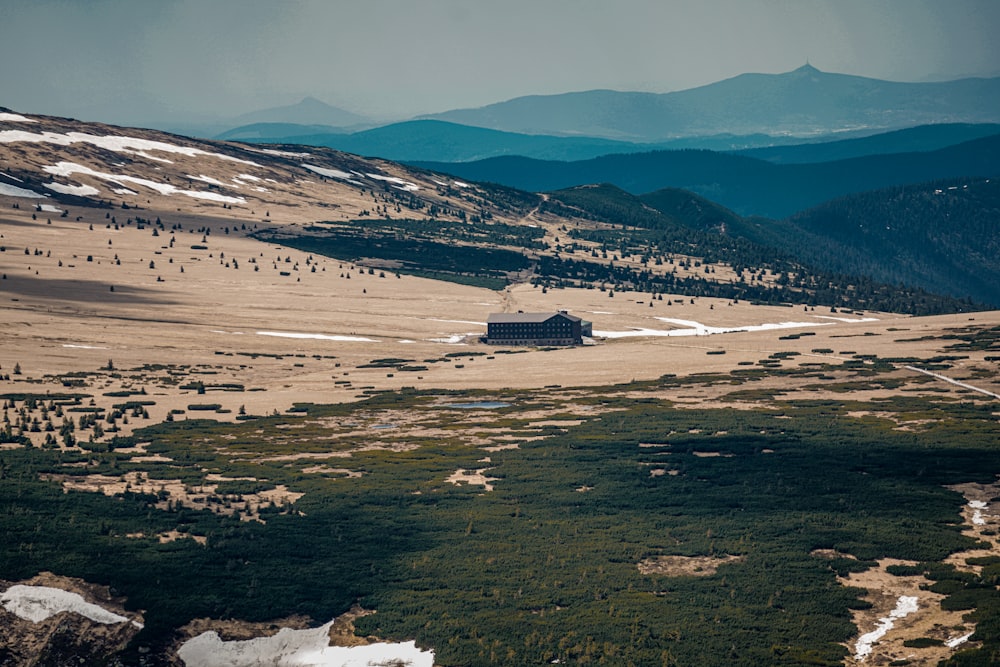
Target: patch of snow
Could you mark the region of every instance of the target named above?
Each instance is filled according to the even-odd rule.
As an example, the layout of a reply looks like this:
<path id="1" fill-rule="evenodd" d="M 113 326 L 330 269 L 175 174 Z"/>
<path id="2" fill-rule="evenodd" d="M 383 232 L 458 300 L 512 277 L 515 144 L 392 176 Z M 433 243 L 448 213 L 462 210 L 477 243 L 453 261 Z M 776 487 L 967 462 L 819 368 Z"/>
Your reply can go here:
<path id="1" fill-rule="evenodd" d="M 449 185 L 445 182 L 435 179 L 430 179 L 436 184 L 442 186 L 446 186 Z"/>
<path id="2" fill-rule="evenodd" d="M 420 187 L 410 182 L 400 178 L 380 175 L 378 174 L 368 173 L 364 175 L 374 180 L 382 181 L 390 183 L 405 191 L 418 191 Z"/>
<path id="3" fill-rule="evenodd" d="M 744 332 L 825 326 L 832 324 L 828 322 L 791 322 L 769 323 L 731 327 L 712 327 L 693 321 L 661 317 L 654 318 L 668 323 L 684 326 L 686 328 L 663 330 L 635 327 L 625 331 L 594 331 L 594 336 L 606 338 L 618 338 L 644 336 L 681 337 L 686 336 L 703 336 L 726 333 Z"/>
<path id="4" fill-rule="evenodd" d="M 41 194 L 28 189 L 2 183 L 0 183 L 0 196 L 5 196 L 27 198 L 46 198 L 48 195 Z"/>
<path id="5" fill-rule="evenodd" d="M 84 345 L 72 344 L 62 344 L 62 348 L 85 349 L 104 350 L 109 348 L 104 347 Z"/>
<path id="6" fill-rule="evenodd" d="M 222 187 L 226 187 L 226 184 L 212 177 L 204 175 L 195 176 L 188 174 L 187 177 L 193 180 L 198 181 L 204 182 L 209 184 L 218 186 Z"/>
<path id="7" fill-rule="evenodd" d="M 878 318 L 869 317 L 857 318 L 848 318 L 828 316 L 818 315 L 813 316 L 820 319 L 825 319 L 848 323 L 871 322 L 879 321 Z"/>
<path id="8" fill-rule="evenodd" d="M 965 635 L 954 638 L 945 642 L 945 646 L 949 648 L 955 648 L 962 644 L 967 642 L 971 638 L 974 633 L 974 631 Z"/>
<path id="9" fill-rule="evenodd" d="M 914 596 L 902 596 L 898 598 L 896 606 L 888 616 L 879 619 L 879 623 L 875 630 L 861 636 L 856 643 L 854 660 L 863 661 L 872 651 L 874 645 L 894 627 L 896 620 L 902 619 L 918 610 L 918 598 Z"/>
<path id="10" fill-rule="evenodd" d="M 456 187 L 463 188 L 467 188 L 471 187 L 470 184 L 460 181 L 456 180 L 452 182 Z"/>
<path id="11" fill-rule="evenodd" d="M 271 149 L 260 149 L 260 152 L 266 154 L 283 157 L 309 157 L 313 154 L 304 152 L 294 152 Z"/>
<path id="12" fill-rule="evenodd" d="M 314 629 L 297 630 L 282 628 L 276 635 L 240 641 L 224 641 L 213 631 L 203 633 L 185 642 L 177 652 L 186 667 L 248 667 L 252 665 L 272 665 L 276 667 L 308 666 L 313 667 L 363 667 L 396 664 L 418 667 L 433 667 L 434 652 L 419 650 L 413 641 L 395 644 L 383 643 L 350 647 L 329 647 L 329 634 L 333 621 Z"/>
<path id="13" fill-rule="evenodd" d="M 351 180 L 354 176 L 350 173 L 335 169 L 331 169 L 303 163 L 301 166 L 315 173 L 332 178 L 344 180 Z"/>
<path id="14" fill-rule="evenodd" d="M 484 322 L 471 321 L 457 320 L 441 319 L 433 318 L 428 318 L 429 321 L 448 323 L 467 324 L 481 326 L 486 326 L 488 325 Z"/>
<path id="15" fill-rule="evenodd" d="M 262 180 L 262 179 L 256 176 L 249 174 L 240 174 L 232 179 L 235 181 L 242 180 L 252 182 L 258 182 Z"/>
<path id="16" fill-rule="evenodd" d="M 43 185 L 49 189 L 64 194 L 82 196 L 98 195 L 100 191 L 92 186 L 86 185 L 71 185 L 52 182 Z"/>
<path id="17" fill-rule="evenodd" d="M 323 340 L 343 342 L 379 342 L 373 339 L 356 336 L 318 334 L 304 333 L 257 331 L 257 335 L 298 339 L 306 339 Z"/>
<path id="18" fill-rule="evenodd" d="M 64 211 L 53 205 L 49 204 L 43 204 L 39 206 L 41 211 L 46 212 L 57 213 L 61 213 Z"/>
<path id="19" fill-rule="evenodd" d="M 116 194 L 123 195 L 134 196 L 138 195 L 138 193 L 127 188 L 112 188 L 112 192 Z"/>
<path id="20" fill-rule="evenodd" d="M 4 592 L 0 599 L 7 611 L 23 619 L 38 623 L 62 612 L 72 612 L 102 624 L 115 624 L 130 621 L 125 617 L 111 612 L 95 604 L 86 602 L 81 595 L 61 589 L 43 586 L 15 585 Z M 139 622 L 131 622 L 138 627 L 143 627 Z"/>
<path id="21" fill-rule="evenodd" d="M 430 342 L 455 345 L 465 344 L 465 338 L 472 336 L 481 336 L 483 332 L 470 332 L 472 333 L 456 334 L 447 337 L 427 339 Z"/>
<path id="22" fill-rule="evenodd" d="M 982 510 L 986 509 L 988 504 L 984 501 L 973 500 L 968 502 L 968 506 L 973 510 L 973 515 L 971 520 L 974 525 L 985 525 L 986 521 L 983 516 Z"/>
<path id="23" fill-rule="evenodd" d="M 38 122 L 34 120 L 19 114 L 7 112 L 0 112 L 0 122 L 22 122 L 33 123 Z"/>
<path id="24" fill-rule="evenodd" d="M 51 166 L 44 166 L 42 170 L 53 175 L 66 176 L 80 173 L 105 180 L 123 186 L 127 183 L 146 187 L 166 196 L 181 194 L 193 198 L 209 200 L 227 203 L 245 203 L 245 199 L 241 197 L 233 197 L 212 192 L 184 190 L 167 183 L 162 183 L 139 177 L 101 172 L 76 163 L 63 161 Z M 97 194 L 98 190 L 90 188 L 94 191 L 86 194 Z M 86 189 L 91 186 L 78 186 Z M 74 191 L 67 194 L 79 194 Z"/>
<path id="25" fill-rule="evenodd" d="M 149 159 L 164 159 L 151 157 L 146 151 L 157 151 L 184 155 L 189 157 L 206 156 L 253 166 L 262 166 L 256 163 L 220 153 L 213 153 L 196 148 L 134 137 L 111 135 L 100 136 L 79 132 L 70 132 L 66 133 L 48 132 L 35 133 L 21 130 L 0 131 L 0 143 L 28 142 L 35 143 L 47 143 L 66 146 L 76 143 L 84 143 L 115 152 L 130 154 L 136 154 Z"/>
<path id="26" fill-rule="evenodd" d="M 124 152 L 136 155 L 143 158 L 153 161 L 168 164 L 174 164 L 174 162 L 168 159 L 158 157 L 151 155 L 144 151 L 122 151 Z"/>

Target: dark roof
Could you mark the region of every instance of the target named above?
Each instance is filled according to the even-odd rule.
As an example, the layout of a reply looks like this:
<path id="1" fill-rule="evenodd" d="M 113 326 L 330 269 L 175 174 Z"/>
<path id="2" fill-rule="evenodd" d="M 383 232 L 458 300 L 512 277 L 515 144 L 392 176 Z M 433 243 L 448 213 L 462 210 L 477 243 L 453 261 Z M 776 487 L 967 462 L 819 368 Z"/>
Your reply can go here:
<path id="1" fill-rule="evenodd" d="M 573 322 L 582 321 L 581 318 L 562 311 L 557 312 L 539 313 L 491 313 L 488 318 L 488 323 L 541 323 L 549 320 L 555 317 L 560 316 Z"/>

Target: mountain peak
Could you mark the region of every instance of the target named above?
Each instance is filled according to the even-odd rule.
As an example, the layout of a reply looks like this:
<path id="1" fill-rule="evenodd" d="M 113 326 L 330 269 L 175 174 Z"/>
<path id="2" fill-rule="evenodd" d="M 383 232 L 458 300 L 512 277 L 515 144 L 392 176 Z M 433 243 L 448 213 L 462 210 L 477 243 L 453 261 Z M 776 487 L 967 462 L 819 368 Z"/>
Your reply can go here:
<path id="1" fill-rule="evenodd" d="M 794 70 L 790 73 L 797 74 L 822 74 L 821 70 L 818 69 L 813 66 L 807 61 L 805 64 Z"/>

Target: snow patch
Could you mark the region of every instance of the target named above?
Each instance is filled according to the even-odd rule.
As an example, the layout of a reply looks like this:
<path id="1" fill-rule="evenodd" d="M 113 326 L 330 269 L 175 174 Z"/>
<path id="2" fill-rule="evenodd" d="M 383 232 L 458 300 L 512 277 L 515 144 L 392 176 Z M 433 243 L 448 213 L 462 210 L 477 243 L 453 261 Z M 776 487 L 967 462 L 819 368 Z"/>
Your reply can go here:
<path id="1" fill-rule="evenodd" d="M 365 176 L 374 180 L 387 182 L 393 184 L 403 191 L 418 191 L 420 187 L 410 182 L 400 178 L 380 175 L 371 173 L 366 173 Z"/>
<path id="2" fill-rule="evenodd" d="M 52 587 L 22 585 L 18 584 L 11 587 L 0 596 L 0 600 L 7 611 L 23 619 L 38 623 L 62 612 L 72 612 L 102 624 L 115 624 L 130 621 L 125 617 L 111 612 L 95 604 L 89 603 L 79 594 Z M 141 628 L 142 624 L 132 621 L 135 626 Z"/>
<path id="3" fill-rule="evenodd" d="M 261 149 L 259 152 L 270 155 L 285 157 L 309 157 L 313 154 L 305 152 L 294 152 L 271 149 Z"/>
<path id="4" fill-rule="evenodd" d="M 0 112 L 0 122 L 22 122 L 33 123 L 38 122 L 34 120 L 19 114 L 7 112 Z"/>
<path id="5" fill-rule="evenodd" d="M 971 520 L 974 525 L 985 525 L 986 523 L 982 510 L 986 509 L 988 504 L 984 501 L 973 500 L 968 502 L 968 506 L 974 511 Z"/>
<path id="6" fill-rule="evenodd" d="M 331 169 L 303 163 L 301 166 L 315 173 L 332 178 L 344 180 L 351 180 L 354 176 L 350 173 L 335 169 Z"/>
<path id="7" fill-rule="evenodd" d="M 43 186 L 58 193 L 79 196 L 86 196 L 97 195 L 101 192 L 92 186 L 86 185 L 71 185 L 52 182 Z"/>
<path id="8" fill-rule="evenodd" d="M 482 332 L 470 332 L 472 333 L 456 334 L 445 337 L 428 339 L 429 342 L 454 345 L 460 345 L 465 344 L 465 339 L 468 337 L 477 336 L 482 336 Z"/>
<path id="9" fill-rule="evenodd" d="M 62 347 L 65 348 L 79 349 L 83 349 L 104 350 L 109 348 L 104 347 L 74 344 L 63 344 Z"/>
<path id="10" fill-rule="evenodd" d="M 53 205 L 49 204 L 40 204 L 39 209 L 43 212 L 57 213 L 61 213 L 64 211 Z"/>
<path id="11" fill-rule="evenodd" d="M 474 321 L 456 320 L 444 319 L 432 318 L 428 318 L 428 322 L 429 321 L 441 322 L 446 323 L 467 324 L 481 326 L 487 326 L 487 323 L 483 322 Z"/>
<path id="12" fill-rule="evenodd" d="M 193 180 L 198 181 L 204 182 L 209 184 L 218 186 L 222 187 L 226 187 L 226 184 L 212 177 L 204 175 L 195 176 L 188 174 L 187 177 Z"/>
<path id="13" fill-rule="evenodd" d="M 898 598 L 896 606 L 888 616 L 879 619 L 879 623 L 876 629 L 860 637 L 856 644 L 854 660 L 863 661 L 872 651 L 874 645 L 894 627 L 896 620 L 902 619 L 918 610 L 918 598 L 914 596 L 902 596 Z"/>
<path id="14" fill-rule="evenodd" d="M 256 335 L 297 339 L 306 339 L 323 340 L 343 342 L 379 342 L 373 339 L 355 336 L 333 335 L 306 333 L 284 332 L 257 331 Z"/>
<path id="15" fill-rule="evenodd" d="M 283 627 L 276 635 L 240 641 L 223 641 L 215 631 L 203 633 L 185 642 L 177 652 L 186 667 L 248 667 L 252 665 L 272 665 L 276 667 L 308 666 L 313 667 L 365 667 L 379 665 L 408 665 L 412 667 L 433 667 L 434 652 L 417 649 L 414 641 L 395 644 L 383 643 L 350 647 L 329 646 L 329 634 L 333 621 L 316 629 L 295 630 Z"/>
<path id="16" fill-rule="evenodd" d="M 802 328 L 832 325 L 830 322 L 789 322 L 769 323 L 731 327 L 712 327 L 693 321 L 662 317 L 658 317 L 654 319 L 684 327 L 678 329 L 664 330 L 635 327 L 624 331 L 594 331 L 594 336 L 606 338 L 620 338 L 642 336 L 680 337 L 685 336 L 703 336 L 726 333 L 761 331 L 795 328 Z"/>
<path id="17" fill-rule="evenodd" d="M 146 151 L 157 151 L 184 155 L 189 157 L 206 156 L 253 166 L 262 166 L 254 162 L 219 153 L 212 153 L 201 149 L 158 141 L 117 135 L 100 136 L 79 132 L 58 133 L 49 131 L 36 133 L 20 130 L 0 131 L 0 143 L 26 142 L 35 143 L 47 143 L 65 146 L 77 143 L 84 143 L 115 152 L 139 155 L 148 159 L 164 160 L 160 158 L 151 157 Z"/>
<path id="18" fill-rule="evenodd" d="M 0 196 L 5 196 L 27 198 L 46 198 L 48 195 L 41 194 L 28 189 L 2 183 L 0 183 Z"/>
<path id="19" fill-rule="evenodd" d="M 128 184 L 144 186 L 166 196 L 180 194 L 193 198 L 229 203 L 245 203 L 245 199 L 241 197 L 233 197 L 212 192 L 184 190 L 167 183 L 161 183 L 147 179 L 133 176 L 101 172 L 76 163 L 63 161 L 55 165 L 42 167 L 44 172 L 60 176 L 69 176 L 75 174 L 83 174 L 111 182 L 121 186 Z M 97 190 L 88 186 L 76 186 L 82 188 L 91 188 L 86 194 L 99 194 Z M 67 192 L 67 194 L 81 194 L 78 192 Z M 47 187 L 53 189 L 49 183 Z"/>
<path id="20" fill-rule="evenodd" d="M 847 323 L 872 322 L 879 321 L 878 318 L 869 317 L 855 318 L 834 317 L 832 316 L 815 315 L 814 317 Z"/>
<path id="21" fill-rule="evenodd" d="M 969 633 L 952 639 L 945 642 L 945 646 L 949 648 L 955 648 L 962 644 L 967 642 L 972 636 L 974 632 Z"/>
<path id="22" fill-rule="evenodd" d="M 456 180 L 452 182 L 456 187 L 463 188 L 467 188 L 471 187 L 470 184 L 460 181 Z"/>

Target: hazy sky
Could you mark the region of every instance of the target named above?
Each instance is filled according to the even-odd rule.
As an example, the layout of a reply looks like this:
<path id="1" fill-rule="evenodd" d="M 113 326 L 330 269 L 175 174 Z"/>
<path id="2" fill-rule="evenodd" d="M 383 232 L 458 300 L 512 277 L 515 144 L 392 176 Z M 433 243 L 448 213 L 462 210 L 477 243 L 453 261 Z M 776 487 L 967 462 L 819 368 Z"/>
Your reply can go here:
<path id="1" fill-rule="evenodd" d="M 519 96 L 604 88 L 661 92 L 694 87 L 747 72 L 784 72 L 809 62 L 822 70 L 904 81 L 935 80 L 1000 73 L 1000 0 L 176 0 L 0 0 L 0 107 L 113 122 L 181 121 L 197 117 L 230 116 L 261 108 L 293 103 L 308 95 L 355 112 L 387 118 L 486 104 Z"/>

